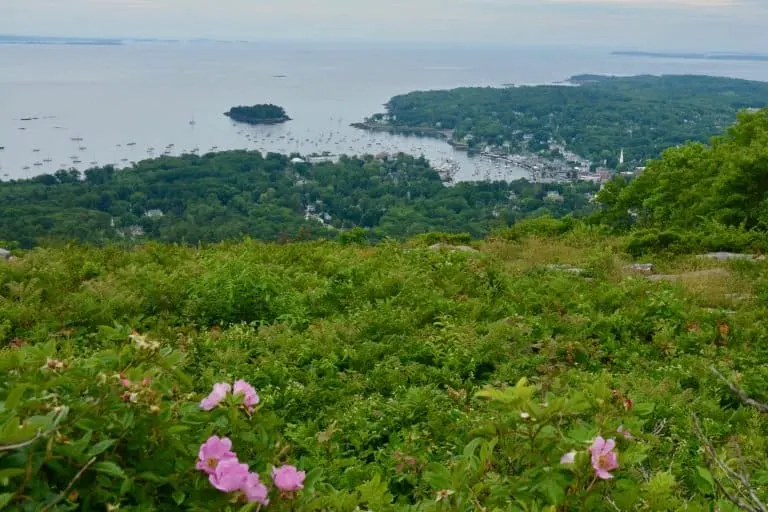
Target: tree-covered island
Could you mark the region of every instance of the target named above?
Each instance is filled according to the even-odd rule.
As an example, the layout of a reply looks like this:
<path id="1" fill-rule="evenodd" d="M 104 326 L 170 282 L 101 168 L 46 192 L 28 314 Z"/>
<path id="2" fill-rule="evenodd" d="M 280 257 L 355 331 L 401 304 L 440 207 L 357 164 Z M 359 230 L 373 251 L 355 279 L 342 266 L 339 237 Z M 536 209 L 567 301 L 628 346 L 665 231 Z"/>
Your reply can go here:
<path id="1" fill-rule="evenodd" d="M 376 114 L 354 126 L 371 130 L 431 135 L 445 138 L 457 148 L 500 156 L 538 153 L 549 158 L 573 160 L 575 156 L 589 160 L 594 166 L 621 167 L 622 152 L 624 167 L 644 166 L 647 160 L 659 156 L 663 150 L 692 141 L 705 142 L 731 125 L 739 110 L 763 107 L 768 104 L 768 83 L 728 78 L 692 75 L 615 77 L 596 75 L 580 75 L 569 78 L 566 85 L 510 86 L 501 88 L 485 87 L 466 87 L 449 90 L 417 91 L 393 97 L 386 105 L 386 112 Z"/>
<path id="2" fill-rule="evenodd" d="M 251 124 L 279 124 L 291 120 L 282 107 L 272 104 L 260 104 L 252 106 L 242 106 L 232 107 L 229 111 L 224 114 L 233 120 L 239 122 Z"/>

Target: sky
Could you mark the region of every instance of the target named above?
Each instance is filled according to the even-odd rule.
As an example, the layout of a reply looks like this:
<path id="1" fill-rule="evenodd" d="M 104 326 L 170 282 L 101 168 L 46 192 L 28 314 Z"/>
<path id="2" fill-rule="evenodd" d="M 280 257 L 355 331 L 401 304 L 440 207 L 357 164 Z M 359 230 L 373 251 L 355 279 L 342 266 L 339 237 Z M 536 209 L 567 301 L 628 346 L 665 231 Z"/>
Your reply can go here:
<path id="1" fill-rule="evenodd" d="M 768 0 L 0 0 L 0 34 L 90 37 L 143 37 L 174 39 L 204 38 L 234 40 L 367 40 L 413 42 L 417 41 L 503 44 L 596 46 L 614 49 L 645 50 L 768 51 Z"/>

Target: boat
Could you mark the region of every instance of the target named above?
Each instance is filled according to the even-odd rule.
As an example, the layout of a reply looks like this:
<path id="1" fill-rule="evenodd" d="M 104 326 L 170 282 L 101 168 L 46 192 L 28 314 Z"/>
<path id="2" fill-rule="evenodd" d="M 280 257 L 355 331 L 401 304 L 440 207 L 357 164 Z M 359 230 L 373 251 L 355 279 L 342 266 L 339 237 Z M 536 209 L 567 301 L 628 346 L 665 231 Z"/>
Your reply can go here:
<path id="1" fill-rule="evenodd" d="M 52 159 L 51 158 L 47 158 L 43 160 L 43 162 L 48 163 L 52 162 Z"/>
<path id="2" fill-rule="evenodd" d="M 28 166 L 26 166 L 21 169 L 23 170 L 28 170 L 31 168 Z"/>
<path id="3" fill-rule="evenodd" d="M 127 146 L 135 146 L 136 144 L 136 142 L 130 142 L 125 145 Z"/>
<path id="4" fill-rule="evenodd" d="M 44 164 L 41 162 L 35 162 L 33 165 L 37 167 L 41 166 Z"/>
<path id="5" fill-rule="evenodd" d="M 80 146 L 79 149 L 81 151 L 83 151 L 87 149 L 88 148 L 84 146 Z"/>
<path id="6" fill-rule="evenodd" d="M 0 150 L 4 150 L 6 148 L 4 146 L 0 146 Z"/>
<path id="7" fill-rule="evenodd" d="M 74 165 L 75 164 L 78 164 L 83 163 L 79 160 L 73 160 Z"/>
<path id="8" fill-rule="evenodd" d="M 36 153 L 40 152 L 40 149 L 36 148 L 35 149 L 34 147 L 32 151 Z"/>
<path id="9" fill-rule="evenodd" d="M 74 137 L 70 139 L 72 140 L 70 141 L 81 141 L 84 139 L 80 137 Z"/>

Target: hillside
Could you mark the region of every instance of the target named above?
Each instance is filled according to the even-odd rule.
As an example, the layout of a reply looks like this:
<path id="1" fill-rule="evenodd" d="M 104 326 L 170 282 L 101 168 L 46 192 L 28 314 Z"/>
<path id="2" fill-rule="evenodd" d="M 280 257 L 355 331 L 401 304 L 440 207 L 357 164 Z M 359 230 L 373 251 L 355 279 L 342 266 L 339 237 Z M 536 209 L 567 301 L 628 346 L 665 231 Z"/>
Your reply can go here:
<path id="1" fill-rule="evenodd" d="M 736 510 L 725 497 L 736 492 L 732 482 L 703 450 L 708 446 L 734 471 L 750 475 L 757 494 L 766 497 L 764 445 L 768 429 L 768 417 L 742 402 L 710 371 L 713 366 L 759 400 L 766 400 L 765 385 L 768 268 L 764 262 L 723 263 L 692 257 L 657 260 L 659 279 L 651 280 L 624 267 L 632 260 L 621 251 L 621 241 L 583 227 L 555 239 L 514 234 L 476 245 L 479 252 L 432 250 L 417 242 L 373 247 L 322 242 L 275 245 L 249 241 L 198 248 L 151 244 L 131 250 L 74 248 L 33 250 L 0 267 L 0 392 L 0 503 L 21 511 L 40 511 L 42 503 L 57 504 L 49 510 L 94 509 L 120 505 L 120 510 L 238 510 L 228 494 L 214 489 L 204 473 L 194 469 L 199 447 L 210 435 L 228 436 L 237 455 L 273 489 L 268 468 L 290 463 L 307 473 L 301 491 L 270 494 L 269 510 L 399 511 L 542 510 L 712 510 Z M 254 385 L 261 401 L 250 414 L 235 396 L 207 412 L 197 406 L 214 384 L 240 379 Z M 597 435 L 616 440 L 619 467 L 610 469 L 611 479 L 597 478 L 585 451 Z M 694 413 L 706 435 L 696 436 Z"/>
<path id="2" fill-rule="evenodd" d="M 213 242 L 250 237 L 267 240 L 335 238 L 342 231 L 357 227 L 365 230 L 364 236 L 372 241 L 390 237 L 401 239 L 431 231 L 466 232 L 478 238 L 530 215 L 583 216 L 591 212 L 590 197 L 599 187 L 594 184 L 531 184 L 524 180 L 508 183 L 461 183 L 447 188 L 427 160 L 401 154 L 384 158 L 343 156 L 338 163 L 291 163 L 293 155 L 239 151 L 229 151 L 198 156 L 164 157 L 142 161 L 130 168 L 119 170 L 109 167 L 87 169 L 83 175 L 74 170 L 22 180 L 0 183 L 0 247 L 3 241 L 16 241 L 23 247 L 70 241 L 94 243 L 143 241 L 148 240 L 181 243 Z"/>
<path id="3" fill-rule="evenodd" d="M 344 158 L 337 164 L 291 163 L 286 156 L 236 152 L 146 161 L 131 170 L 93 169 L 81 178 L 69 172 L 0 186 L 3 232 L 13 244 L 0 257 L 0 508 L 24 512 L 79 510 L 419 512 L 478 511 L 765 511 L 768 498 L 768 371 L 768 261 L 759 253 L 768 250 L 768 110 L 739 114 L 738 122 L 708 145 L 696 143 L 668 150 L 629 184 L 620 176 L 601 188 L 589 217 L 550 218 L 536 200 L 566 214 L 570 198 L 585 197 L 577 184 L 554 190 L 524 182 L 444 186 L 425 160 L 405 156 Z M 243 238 L 247 218 L 281 232 L 310 204 L 333 210 L 339 224 L 314 222 L 336 239 L 264 242 Z M 123 231 L 126 243 L 109 243 L 122 224 L 96 230 L 104 218 L 142 217 L 141 223 L 160 222 L 158 240 L 186 241 L 179 233 L 209 233 L 196 244 L 162 243 Z M 384 207 L 384 217 L 367 230 L 352 216 Z M 518 215 L 511 227 L 491 209 L 501 203 Z M 492 231 L 482 240 L 454 232 L 468 225 Z M 264 215 L 263 205 L 281 205 L 286 217 Z M 60 243 L 73 233 L 98 245 Z M 60 229 L 60 238 L 38 235 L 37 226 Z M 387 225 L 400 237 L 369 239 Z M 445 221 L 454 233 L 426 233 Z M 160 215 L 143 213 L 170 204 Z"/>
<path id="4" fill-rule="evenodd" d="M 493 88 L 461 88 L 450 90 L 418 91 L 390 98 L 385 113 L 373 115 L 369 121 L 373 125 L 450 131 L 452 141 L 473 150 L 486 148 L 505 153 L 549 151 L 551 140 L 570 151 L 601 165 L 605 160 L 612 169 L 618 166 L 619 152 L 624 149 L 626 166 L 642 166 L 649 159 L 658 157 L 663 150 L 691 141 L 707 142 L 712 136 L 720 134 L 733 123 L 736 113 L 743 109 L 765 107 L 768 103 L 768 83 L 707 76 L 654 76 L 610 77 L 595 75 L 579 75 L 569 80 L 579 86 L 552 85 Z"/>

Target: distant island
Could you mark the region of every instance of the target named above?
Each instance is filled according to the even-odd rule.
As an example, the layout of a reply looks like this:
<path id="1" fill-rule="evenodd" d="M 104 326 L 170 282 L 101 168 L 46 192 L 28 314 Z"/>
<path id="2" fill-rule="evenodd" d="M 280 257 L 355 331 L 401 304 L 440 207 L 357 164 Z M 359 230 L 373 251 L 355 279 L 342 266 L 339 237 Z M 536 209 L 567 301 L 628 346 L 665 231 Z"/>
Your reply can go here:
<path id="1" fill-rule="evenodd" d="M 229 111 L 224 114 L 235 121 L 250 124 L 279 124 L 291 120 L 282 107 L 272 104 L 260 104 L 252 106 L 242 106 L 232 107 Z"/>
<path id="2" fill-rule="evenodd" d="M 455 148 L 509 160 L 519 156 L 532 165 L 541 167 L 543 160 L 553 161 L 560 170 L 606 167 L 612 169 L 641 167 L 667 149 L 690 141 L 707 142 L 733 124 L 739 111 L 768 107 L 768 83 L 720 77 L 691 75 L 641 76 L 624 77 L 584 74 L 571 77 L 563 84 L 505 87 L 466 87 L 449 90 L 416 91 L 390 98 L 384 113 L 377 113 L 352 126 L 366 130 L 421 135 L 444 138 Z"/>
<path id="3" fill-rule="evenodd" d="M 124 41 L 119 39 L 89 38 L 56 37 L 46 36 L 24 36 L 0 34 L 0 44 L 5 45 L 76 45 L 99 46 L 119 46 L 124 44 Z"/>
<path id="4" fill-rule="evenodd" d="M 722 53 L 713 53 L 659 52 L 631 51 L 613 51 L 611 55 L 622 56 L 662 58 L 700 60 L 746 61 L 768 61 L 768 55 L 758 54 Z"/>

